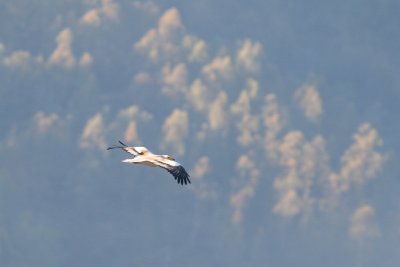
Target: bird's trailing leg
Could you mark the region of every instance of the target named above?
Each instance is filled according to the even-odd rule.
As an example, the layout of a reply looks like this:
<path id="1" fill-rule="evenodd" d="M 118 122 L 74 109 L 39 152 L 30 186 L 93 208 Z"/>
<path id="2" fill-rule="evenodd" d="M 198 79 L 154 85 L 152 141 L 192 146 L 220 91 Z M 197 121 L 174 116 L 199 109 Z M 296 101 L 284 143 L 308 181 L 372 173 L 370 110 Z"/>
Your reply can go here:
<path id="1" fill-rule="evenodd" d="M 119 143 L 125 147 L 129 147 L 127 145 L 120 141 L 118 141 Z"/>
<path id="2" fill-rule="evenodd" d="M 120 141 L 118 141 L 122 146 L 117 145 L 113 145 L 107 148 L 107 150 L 118 148 L 124 149 L 122 148 L 129 147 L 127 145 Z"/>
<path id="3" fill-rule="evenodd" d="M 113 145 L 109 147 L 108 146 L 107 150 L 118 148 L 125 148 L 122 146 Z"/>

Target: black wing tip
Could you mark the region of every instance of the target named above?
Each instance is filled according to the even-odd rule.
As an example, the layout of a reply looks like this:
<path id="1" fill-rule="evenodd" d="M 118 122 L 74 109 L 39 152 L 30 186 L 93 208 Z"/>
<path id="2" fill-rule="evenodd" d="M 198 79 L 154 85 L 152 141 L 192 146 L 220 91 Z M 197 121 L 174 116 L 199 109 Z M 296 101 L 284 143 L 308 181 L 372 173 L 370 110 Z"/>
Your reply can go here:
<path id="1" fill-rule="evenodd" d="M 187 185 L 188 183 L 191 184 L 191 182 L 189 178 L 190 176 L 182 166 L 178 166 L 168 170 L 174 177 L 176 181 L 177 179 L 178 184 L 185 185 L 183 184 Z"/>

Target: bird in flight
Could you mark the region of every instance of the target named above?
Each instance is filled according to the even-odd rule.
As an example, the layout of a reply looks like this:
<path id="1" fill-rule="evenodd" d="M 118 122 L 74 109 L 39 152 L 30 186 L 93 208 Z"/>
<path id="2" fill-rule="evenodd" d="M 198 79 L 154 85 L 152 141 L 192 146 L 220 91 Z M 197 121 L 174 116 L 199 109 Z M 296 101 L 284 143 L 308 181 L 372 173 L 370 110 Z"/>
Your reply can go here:
<path id="1" fill-rule="evenodd" d="M 157 155 L 152 153 L 145 147 L 130 147 L 119 141 L 119 145 L 113 145 L 107 148 L 107 150 L 116 149 L 116 148 L 124 150 L 124 151 L 133 155 L 133 158 L 126 159 L 122 161 L 126 163 L 141 164 L 148 166 L 155 167 L 160 167 L 165 169 L 174 176 L 175 180 L 181 185 L 191 183 L 189 174 L 186 171 L 183 166 L 172 157 L 168 155 Z"/>

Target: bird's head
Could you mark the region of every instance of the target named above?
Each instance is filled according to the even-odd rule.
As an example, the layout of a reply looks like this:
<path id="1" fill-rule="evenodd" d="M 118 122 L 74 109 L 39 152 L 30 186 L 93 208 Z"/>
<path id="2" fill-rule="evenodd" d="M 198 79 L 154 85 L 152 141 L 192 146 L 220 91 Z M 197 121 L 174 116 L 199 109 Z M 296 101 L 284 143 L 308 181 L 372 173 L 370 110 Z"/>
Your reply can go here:
<path id="1" fill-rule="evenodd" d="M 162 156 L 166 159 L 175 161 L 175 158 L 171 157 L 173 156 L 168 155 L 164 155 Z"/>

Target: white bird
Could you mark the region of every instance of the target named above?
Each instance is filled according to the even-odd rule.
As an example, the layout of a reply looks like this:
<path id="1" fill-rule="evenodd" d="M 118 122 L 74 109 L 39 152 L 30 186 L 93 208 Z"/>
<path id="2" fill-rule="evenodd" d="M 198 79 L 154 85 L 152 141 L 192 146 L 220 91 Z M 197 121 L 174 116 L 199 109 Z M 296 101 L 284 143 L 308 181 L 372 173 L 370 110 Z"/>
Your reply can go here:
<path id="1" fill-rule="evenodd" d="M 145 147 L 130 147 L 119 141 L 120 145 L 114 145 L 106 149 L 108 150 L 118 148 L 123 150 L 128 153 L 132 154 L 135 157 L 127 159 L 121 161 L 126 163 L 141 164 L 153 167 L 160 167 L 165 169 L 174 176 L 175 180 L 180 184 L 186 183 L 192 183 L 189 179 L 189 175 L 180 163 L 178 162 L 172 157 L 168 155 L 157 155 L 152 153 Z"/>

